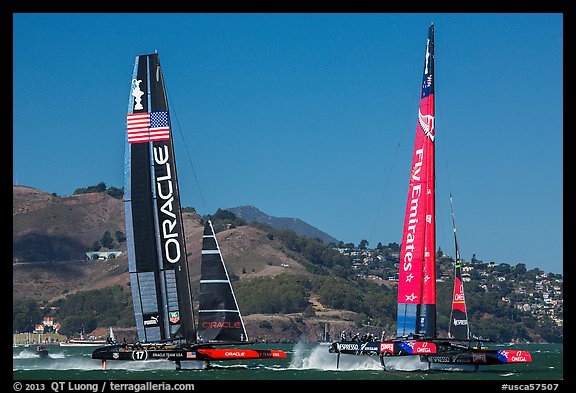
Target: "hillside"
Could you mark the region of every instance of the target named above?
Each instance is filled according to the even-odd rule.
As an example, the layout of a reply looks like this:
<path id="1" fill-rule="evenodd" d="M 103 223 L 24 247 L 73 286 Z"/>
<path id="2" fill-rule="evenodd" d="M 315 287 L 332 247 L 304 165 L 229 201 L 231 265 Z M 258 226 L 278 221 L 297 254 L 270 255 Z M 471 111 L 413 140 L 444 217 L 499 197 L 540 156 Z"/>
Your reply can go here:
<path id="1" fill-rule="evenodd" d="M 15 296 L 25 295 L 49 300 L 79 289 L 93 289 L 128 281 L 126 253 L 111 261 L 85 261 L 85 252 L 91 249 L 93 243 L 101 238 L 104 232 L 124 231 L 124 216 L 122 200 L 98 193 L 83 194 L 65 197 L 58 197 L 26 186 L 14 186 L 13 223 L 14 274 L 13 279 Z M 283 273 L 307 274 L 298 260 L 307 260 L 300 255 L 285 249 L 280 241 L 268 239 L 265 232 L 250 226 L 242 226 L 218 233 L 217 237 L 230 275 L 242 279 L 265 276 L 274 276 Z M 203 226 L 197 213 L 182 213 L 192 282 L 198 280 L 200 273 L 201 244 Z M 125 243 L 121 243 L 115 248 L 126 252 Z M 121 280 L 118 274 L 125 275 Z"/>
<path id="2" fill-rule="evenodd" d="M 89 250 L 94 242 L 102 238 L 104 232 L 108 231 L 113 234 L 117 231 L 124 231 L 123 213 L 124 209 L 122 201 L 100 193 L 94 193 L 61 197 L 55 196 L 33 188 L 24 186 L 13 186 L 13 257 L 15 262 L 33 262 L 38 261 L 83 259 L 85 252 Z"/>
<path id="3" fill-rule="evenodd" d="M 392 260 L 373 258 L 370 265 L 341 254 L 310 238 L 296 235 L 292 232 L 258 224 L 254 226 L 219 226 L 229 228 L 216 234 L 250 337 L 258 341 L 295 342 L 304 339 L 311 341 L 319 340 L 325 325 L 329 326 L 329 333 L 335 338 L 343 330 L 369 332 L 379 336 L 381 327 L 393 332 L 396 315 L 396 283 L 376 276 L 393 277 L 397 270 Z M 86 260 L 85 253 L 108 232 L 112 234 L 124 231 L 123 201 L 97 192 L 59 197 L 26 186 L 13 186 L 13 303 L 27 298 L 44 306 L 66 298 L 109 295 L 114 287 L 124 301 L 123 315 L 131 314 L 128 268 L 125 242 L 119 238 L 114 239 L 113 249 L 124 251 L 119 257 L 108 260 Z M 478 332 L 491 337 L 501 333 L 506 341 L 517 339 L 539 342 L 546 340 L 553 341 L 562 336 L 562 327 L 544 316 L 551 310 L 562 319 L 561 277 L 548 277 L 537 270 L 528 272 L 522 266 L 512 269 L 507 265 L 492 267 L 490 272 L 477 269 L 475 281 L 467 286 L 474 296 L 467 301 Z M 201 217 L 194 213 L 182 213 L 193 295 L 196 300 L 199 284 L 202 232 Z M 438 300 L 439 326 L 446 326 L 452 283 L 450 279 L 437 287 L 443 301 Z M 117 315 L 103 317 L 106 308 L 94 313 L 95 317 L 109 319 L 90 323 L 101 328 L 112 326 Z M 128 337 L 136 333 L 125 320 L 118 327 Z M 511 306 L 511 302 L 522 305 L 523 311 Z M 505 283 L 501 280 L 505 274 L 510 280 Z M 107 291 L 86 293 L 103 289 Z"/>
<path id="4" fill-rule="evenodd" d="M 124 231 L 123 201 L 100 193 L 91 193 L 60 197 L 27 186 L 13 186 L 13 299 L 29 298 L 41 302 L 52 302 L 78 292 L 104 288 L 120 284 L 129 293 L 128 261 L 125 253 L 112 260 L 86 260 L 84 253 L 91 249 L 94 242 L 102 238 L 104 232 Z M 220 232 L 217 237 L 230 276 L 241 281 L 258 277 L 273 277 L 283 273 L 309 275 L 301 263 L 310 263 L 305 257 L 286 248 L 280 240 L 269 238 L 266 232 L 250 226 L 242 226 Z M 313 341 L 320 339 L 325 323 L 332 321 L 333 328 L 351 328 L 353 324 L 350 311 L 332 311 L 316 302 L 316 308 L 320 313 L 304 321 L 302 314 L 278 315 L 253 314 L 244 316 L 249 334 L 257 341 L 295 342 L 304 336 Z M 201 217 L 192 213 L 182 213 L 193 291 L 197 291 L 200 269 L 202 230 Z M 126 337 L 136 333 L 131 329 L 119 329 Z M 115 249 L 125 251 L 125 243 L 119 243 Z M 270 322 L 270 326 L 261 326 L 263 320 Z"/>

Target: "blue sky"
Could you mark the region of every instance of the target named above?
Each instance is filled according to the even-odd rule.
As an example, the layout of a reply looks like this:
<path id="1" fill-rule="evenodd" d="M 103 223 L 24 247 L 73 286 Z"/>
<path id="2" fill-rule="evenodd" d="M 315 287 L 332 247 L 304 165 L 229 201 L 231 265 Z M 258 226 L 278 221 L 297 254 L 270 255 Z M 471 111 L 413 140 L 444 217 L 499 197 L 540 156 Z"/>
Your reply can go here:
<path id="1" fill-rule="evenodd" d="M 563 273 L 563 14 L 546 13 L 352 14 L 76 14 L 13 14 L 13 182 L 63 196 L 103 180 L 108 186 L 122 187 L 125 122 L 134 56 L 159 51 L 169 95 L 182 205 L 195 207 L 200 214 L 211 214 L 217 209 L 250 204 L 273 216 L 300 218 L 344 242 L 400 243 L 428 27 L 432 21 L 435 26 L 437 197 L 437 243 L 446 254 L 454 255 L 449 198 L 453 194 L 461 257 L 514 265 L 520 263 L 549 272 Z"/>

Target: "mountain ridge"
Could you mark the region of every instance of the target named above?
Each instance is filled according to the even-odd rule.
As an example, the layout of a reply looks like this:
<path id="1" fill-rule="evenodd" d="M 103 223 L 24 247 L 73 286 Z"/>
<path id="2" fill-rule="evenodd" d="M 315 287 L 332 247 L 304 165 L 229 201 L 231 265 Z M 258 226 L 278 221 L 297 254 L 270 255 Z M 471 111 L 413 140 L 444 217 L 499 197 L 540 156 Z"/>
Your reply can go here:
<path id="1" fill-rule="evenodd" d="M 83 259 L 85 252 L 90 250 L 107 230 L 113 237 L 116 232 L 125 232 L 123 200 L 98 192 L 63 196 L 57 196 L 29 186 L 13 185 L 13 262 L 31 262 L 38 261 Z M 253 221 L 267 224 L 276 229 L 291 229 L 298 235 L 319 239 L 325 244 L 333 243 L 338 244 L 339 240 L 300 219 L 270 216 L 253 206 L 248 205 L 225 209 L 244 219 L 249 223 Z M 194 213 L 183 213 L 184 217 L 199 223 L 201 217 Z M 186 236 L 193 231 L 191 227 L 185 229 Z"/>
<path id="2" fill-rule="evenodd" d="M 292 217 L 283 217 L 271 216 L 255 207 L 250 205 L 245 205 L 232 208 L 226 208 L 225 210 L 230 211 L 238 217 L 244 218 L 247 223 L 258 222 L 266 224 L 277 229 L 286 229 L 294 231 L 296 234 L 313 238 L 318 238 L 326 245 L 331 243 L 338 244 L 340 241 L 328 234 L 298 218 Z"/>

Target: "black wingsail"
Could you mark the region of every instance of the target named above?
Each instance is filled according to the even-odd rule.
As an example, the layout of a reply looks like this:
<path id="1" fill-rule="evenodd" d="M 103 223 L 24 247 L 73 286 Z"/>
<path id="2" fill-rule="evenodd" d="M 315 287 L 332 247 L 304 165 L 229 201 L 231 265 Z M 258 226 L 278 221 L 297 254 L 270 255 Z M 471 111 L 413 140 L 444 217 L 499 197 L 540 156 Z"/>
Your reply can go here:
<path id="1" fill-rule="evenodd" d="M 128 107 L 125 159 L 125 191 L 124 195 L 127 245 L 130 279 L 139 341 L 148 342 L 177 338 L 194 341 L 196 337 L 192 309 L 192 302 L 182 221 L 179 193 L 166 92 L 158 54 L 136 56 Z"/>
<path id="2" fill-rule="evenodd" d="M 109 360 L 129 361 L 166 360 L 175 362 L 177 370 L 191 366 L 195 369 L 199 361 L 205 369 L 213 360 L 266 359 L 286 359 L 286 353 L 280 350 L 221 348 L 213 348 L 220 345 L 243 345 L 250 344 L 218 245 L 211 223 L 207 222 L 204 229 L 199 306 L 199 328 L 195 324 L 187 257 L 169 113 L 163 75 L 157 53 L 136 56 L 129 99 L 125 151 L 125 180 L 124 201 L 128 262 L 138 342 L 113 343 L 94 349 L 91 358 L 101 360 L 103 370 Z"/>
<path id="3" fill-rule="evenodd" d="M 212 342 L 218 341 L 237 342 L 246 342 L 248 339 L 238 306 L 211 222 L 209 220 L 205 223 L 203 236 L 202 251 L 199 308 L 198 340 Z"/>

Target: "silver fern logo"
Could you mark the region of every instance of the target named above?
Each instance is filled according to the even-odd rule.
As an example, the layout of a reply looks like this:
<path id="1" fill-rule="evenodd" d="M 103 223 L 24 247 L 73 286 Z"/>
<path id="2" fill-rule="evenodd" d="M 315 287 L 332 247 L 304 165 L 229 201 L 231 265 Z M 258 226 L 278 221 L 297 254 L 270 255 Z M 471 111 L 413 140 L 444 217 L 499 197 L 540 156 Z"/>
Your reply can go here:
<path id="1" fill-rule="evenodd" d="M 434 141 L 434 116 L 430 115 L 423 115 L 419 110 L 418 116 L 418 120 L 421 127 L 425 134 L 426 135 L 430 138 L 433 143 Z"/>

